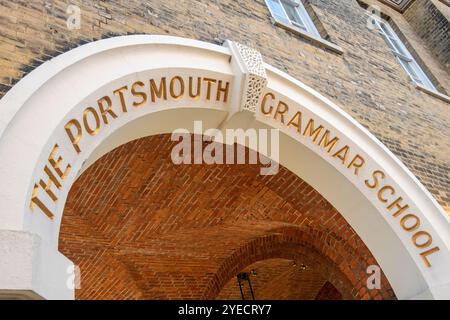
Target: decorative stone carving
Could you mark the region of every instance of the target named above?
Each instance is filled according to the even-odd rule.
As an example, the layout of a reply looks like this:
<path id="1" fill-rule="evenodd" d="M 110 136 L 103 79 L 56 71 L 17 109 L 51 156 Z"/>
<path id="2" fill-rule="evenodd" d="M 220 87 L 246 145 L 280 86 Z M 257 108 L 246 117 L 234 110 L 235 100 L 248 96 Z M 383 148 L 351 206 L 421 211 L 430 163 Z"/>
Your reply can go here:
<path id="1" fill-rule="evenodd" d="M 228 41 L 227 44 L 233 52 L 233 56 L 237 61 L 237 63 L 243 76 L 243 86 L 242 99 L 240 102 L 240 110 L 245 110 L 255 112 L 260 99 L 267 84 L 267 76 L 262 56 L 259 51 L 239 43 Z"/>
<path id="2" fill-rule="evenodd" d="M 234 42 L 240 54 L 243 61 L 246 65 L 248 72 L 256 75 L 262 77 L 266 77 L 265 69 L 263 64 L 263 60 L 260 52 L 252 48 L 239 43 Z"/>

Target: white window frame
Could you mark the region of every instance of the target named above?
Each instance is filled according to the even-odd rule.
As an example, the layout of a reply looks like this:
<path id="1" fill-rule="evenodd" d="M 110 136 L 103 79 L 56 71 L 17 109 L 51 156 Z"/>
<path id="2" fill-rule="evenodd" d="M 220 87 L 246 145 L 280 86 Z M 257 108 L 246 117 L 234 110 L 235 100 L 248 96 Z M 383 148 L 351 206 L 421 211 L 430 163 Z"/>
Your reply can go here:
<path id="1" fill-rule="evenodd" d="M 321 38 L 321 36 L 304 6 L 300 0 L 265 0 L 271 14 L 275 21 L 285 25 L 287 24 L 294 29 L 298 29 L 302 31 L 310 34 L 316 38 Z M 294 21 L 291 20 L 288 15 L 283 4 L 294 7 L 295 11 L 300 22 Z M 281 17 L 275 12 L 271 4 L 272 1 L 277 2 L 280 7 L 281 7 L 283 16 Z"/>
<path id="2" fill-rule="evenodd" d="M 432 91 L 437 91 L 435 87 L 423 70 L 400 39 L 397 34 L 392 28 L 388 22 L 380 18 L 373 19 L 373 20 L 379 32 L 382 36 L 388 45 L 402 67 L 412 80 L 415 84 L 423 86 Z"/>

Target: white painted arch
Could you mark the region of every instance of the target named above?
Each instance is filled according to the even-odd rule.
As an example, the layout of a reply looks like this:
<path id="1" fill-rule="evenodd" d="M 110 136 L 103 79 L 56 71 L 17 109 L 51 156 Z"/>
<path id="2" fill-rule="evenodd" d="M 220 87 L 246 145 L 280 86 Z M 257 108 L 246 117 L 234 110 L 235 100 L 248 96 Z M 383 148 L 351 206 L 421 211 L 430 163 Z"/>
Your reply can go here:
<path id="1" fill-rule="evenodd" d="M 252 64 L 261 64 L 253 52 L 239 51 L 239 46 L 228 41 L 225 47 L 176 37 L 142 35 L 112 38 L 91 43 L 70 51 L 45 63 L 20 81 L 0 102 L 0 249 L 1 254 L 10 258 L 0 261 L 0 292 L 31 292 L 50 299 L 73 298 L 73 291 L 67 288 L 67 268 L 72 263 L 57 250 L 60 223 L 68 191 L 78 175 L 103 154 L 122 144 L 137 138 L 154 134 L 168 133 L 177 128 L 192 128 L 193 120 L 203 120 L 206 128 L 277 128 L 281 130 L 280 163 L 309 183 L 334 205 L 355 230 L 370 249 L 385 273 L 399 298 L 450 298 L 450 231 L 448 218 L 430 194 L 394 155 L 365 129 L 333 103 L 299 81 L 264 63 L 267 84 L 260 93 L 270 92 L 290 106 L 290 113 L 300 109 L 304 117 L 313 119 L 340 137 L 341 142 L 350 146 L 353 153 L 362 155 L 366 161 L 362 176 L 381 169 L 387 175 L 384 182 L 394 187 L 421 222 L 421 227 L 433 236 L 433 246 L 439 246 L 439 252 L 430 257 L 431 267 L 425 266 L 411 238 L 378 200 L 375 192 L 364 186 L 363 180 L 326 153 L 309 139 L 286 127 L 272 117 L 264 116 L 258 108 L 253 112 L 248 112 L 261 103 L 261 94 L 257 105 L 249 105 L 247 99 L 252 89 L 250 75 L 261 76 Z M 63 126 L 71 119 L 80 117 L 86 107 L 94 105 L 97 100 L 122 86 L 163 76 L 169 78 L 177 75 L 207 77 L 231 82 L 230 97 L 226 103 L 184 98 L 176 101 L 164 101 L 133 109 L 104 125 L 96 136 L 92 137 L 85 133 L 80 142 L 81 154 L 75 152 Z M 59 145 L 58 154 L 73 167 L 60 190 L 54 190 L 59 198 L 57 204 L 47 199 L 46 204 L 54 214 L 54 221 L 50 220 L 36 208 L 30 210 L 30 201 L 34 183 L 45 177 L 43 168 L 55 143 Z M 127 93 L 125 98 L 128 106 L 132 104 L 132 97 Z"/>

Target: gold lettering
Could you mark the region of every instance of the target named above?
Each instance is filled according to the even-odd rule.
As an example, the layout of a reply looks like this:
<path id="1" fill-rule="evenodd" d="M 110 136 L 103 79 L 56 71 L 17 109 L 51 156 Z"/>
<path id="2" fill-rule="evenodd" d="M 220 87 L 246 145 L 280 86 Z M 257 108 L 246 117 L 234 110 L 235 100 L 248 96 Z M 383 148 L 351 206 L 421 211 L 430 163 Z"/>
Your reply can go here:
<path id="1" fill-rule="evenodd" d="M 82 136 L 82 129 L 80 123 L 75 119 L 71 119 L 65 126 L 65 130 L 75 150 L 78 154 L 81 153 L 81 149 L 79 148 L 78 144 Z M 76 126 L 74 127 L 77 129 L 77 133 L 75 137 L 70 128 L 72 126 Z"/>
<path id="2" fill-rule="evenodd" d="M 51 189 L 51 187 L 53 184 L 59 189 L 61 188 L 61 184 L 55 176 L 51 171 L 47 164 L 44 168 L 44 172 L 48 175 L 48 179 L 46 184 L 41 178 L 39 182 L 39 183 L 41 187 L 45 190 L 49 197 L 56 203 L 58 199 Z"/>
<path id="3" fill-rule="evenodd" d="M 175 100 L 179 100 L 184 94 L 185 87 L 183 78 L 179 76 L 176 76 L 172 78 L 170 82 L 170 93 L 171 97 Z M 178 81 L 179 83 L 179 89 L 180 91 L 177 95 L 175 92 L 175 81 Z"/>
<path id="4" fill-rule="evenodd" d="M 412 236 L 412 240 L 415 246 L 419 248 L 424 248 L 429 246 L 432 242 L 432 237 L 428 232 L 424 231 L 418 231 Z M 428 238 L 429 239 L 425 242 L 421 243 L 422 244 L 417 243 L 418 238 L 422 236 L 424 236 Z"/>
<path id="5" fill-rule="evenodd" d="M 273 106 L 271 104 L 270 106 L 270 110 L 267 112 L 265 109 L 265 108 L 267 101 L 268 97 L 270 97 L 273 101 L 275 98 L 274 94 L 269 92 L 265 94 L 262 100 L 261 107 L 261 112 L 266 116 L 271 114 L 273 110 Z"/>
<path id="6" fill-rule="evenodd" d="M 193 92 L 193 77 L 189 77 L 189 96 L 195 100 L 196 100 L 200 99 L 201 93 L 201 77 L 197 77 L 197 89 L 195 95 Z"/>
<path id="7" fill-rule="evenodd" d="M 207 82 L 207 94 L 206 99 L 209 100 L 211 99 L 211 91 L 212 83 L 216 83 L 216 80 L 215 79 L 207 78 L 202 79 Z"/>
<path id="8" fill-rule="evenodd" d="M 111 110 L 112 106 L 112 102 L 109 96 L 104 96 L 104 97 L 100 99 L 97 101 L 102 118 L 105 125 L 109 124 L 108 123 L 108 120 L 106 114 L 108 113 L 113 119 L 117 118 L 117 115 Z M 103 103 L 105 100 L 108 106 L 105 110 L 104 108 Z"/>
<path id="9" fill-rule="evenodd" d="M 142 91 L 138 91 L 138 87 L 142 88 L 146 85 L 144 83 L 140 81 L 137 81 L 133 83 L 131 88 L 131 92 L 134 97 L 140 97 L 141 99 L 141 101 L 134 101 L 133 104 L 134 107 L 139 107 L 143 105 L 147 102 L 147 95 L 146 93 Z M 152 93 L 153 95 L 153 90 Z"/>
<path id="10" fill-rule="evenodd" d="M 315 129 L 314 128 L 314 120 L 312 119 L 310 119 L 304 131 L 303 135 L 306 137 L 309 130 L 309 137 L 313 137 L 313 142 L 315 143 L 319 135 L 323 128 L 323 126 L 321 125 Z"/>
<path id="11" fill-rule="evenodd" d="M 33 210 L 34 210 L 36 204 L 41 210 L 49 219 L 53 220 L 54 215 L 53 214 L 40 200 L 37 195 L 38 194 L 39 186 L 36 184 L 35 183 L 33 190 L 31 199 L 30 204 L 30 209 Z"/>
<path id="12" fill-rule="evenodd" d="M 280 115 L 281 117 L 281 123 L 285 124 L 284 119 L 284 114 L 288 112 L 289 108 L 287 104 L 281 101 L 279 101 L 273 118 L 276 120 L 277 120 L 277 116 Z"/>
<path id="13" fill-rule="evenodd" d="M 406 231 L 410 232 L 416 230 L 420 225 L 420 220 L 416 215 L 410 214 L 406 214 L 400 221 L 400 223 L 403 229 Z M 407 227 L 406 223 L 408 219 L 415 219 L 415 224 L 411 226 Z"/>
<path id="14" fill-rule="evenodd" d="M 299 110 L 291 119 L 287 125 L 289 127 L 291 126 L 296 127 L 298 132 L 300 133 L 301 131 L 301 124 L 302 114 Z"/>
<path id="15" fill-rule="evenodd" d="M 348 150 L 349 152 L 349 147 L 350 146 L 346 145 L 334 154 L 333 153 L 333 157 L 337 157 L 337 158 L 341 159 L 343 165 L 344 164 L 345 164 L 347 158 Z"/>
<path id="16" fill-rule="evenodd" d="M 120 99 L 122 110 L 125 114 L 127 112 L 127 108 L 125 98 L 123 92 L 128 90 L 128 87 L 126 86 L 124 86 L 120 88 L 113 91 L 113 94 L 118 95 Z"/>
<path id="17" fill-rule="evenodd" d="M 354 169 L 354 174 L 357 175 L 358 175 L 360 169 L 365 163 L 365 159 L 358 154 L 357 154 L 350 163 L 347 168 L 349 168 L 349 170 L 352 166 L 356 169 Z M 360 160 L 359 161 L 359 162 L 356 161 Z"/>
<path id="18" fill-rule="evenodd" d="M 98 114 L 96 110 L 92 107 L 88 107 L 84 110 L 83 115 L 83 120 L 84 126 L 86 130 L 90 135 L 94 136 L 98 134 L 100 126 L 100 119 Z M 87 118 L 89 112 L 93 115 L 96 123 L 95 129 L 91 129 Z"/>
<path id="19" fill-rule="evenodd" d="M 224 97 L 223 102 L 226 103 L 227 103 L 228 99 L 229 89 L 229 82 L 226 82 L 225 87 L 222 87 L 222 80 L 219 80 L 218 85 L 216 100 L 216 101 L 220 101 L 222 93 L 224 93 Z"/>
<path id="20" fill-rule="evenodd" d="M 160 98 L 158 99 L 164 98 L 162 99 L 167 100 L 167 93 L 166 78 L 162 76 L 159 88 L 158 89 L 155 82 L 154 79 L 152 79 L 150 81 L 150 86 L 151 98 L 152 102 L 156 102 L 156 97 Z"/>
<path id="21" fill-rule="evenodd" d="M 390 210 L 395 207 L 398 209 L 393 215 L 395 217 L 399 216 L 402 213 L 409 208 L 409 205 L 402 206 L 399 204 L 402 200 L 403 201 L 402 197 L 398 197 L 396 200 L 387 207 L 388 209 L 389 210 Z"/>
<path id="22" fill-rule="evenodd" d="M 372 176 L 374 180 L 373 184 L 370 184 L 368 178 L 366 181 L 365 179 L 365 184 L 368 188 L 373 189 L 377 188 L 379 183 L 378 181 L 378 177 L 376 176 L 380 175 L 381 179 L 384 179 L 385 177 L 385 175 L 383 171 L 377 170 L 373 172 Z"/>
<path id="23" fill-rule="evenodd" d="M 431 263 L 429 261 L 427 257 L 428 256 L 440 250 L 439 247 L 435 247 L 433 248 L 428 250 L 421 253 L 420 254 L 420 255 L 424 262 L 427 267 L 431 267 Z"/>
<path id="24" fill-rule="evenodd" d="M 390 194 L 393 195 L 395 194 L 395 189 L 392 187 L 388 185 L 383 187 L 379 190 L 377 195 L 379 200 L 384 203 L 386 203 L 389 201 L 383 197 L 384 192 L 388 190 L 392 193 Z"/>
<path id="25" fill-rule="evenodd" d="M 328 130 L 326 130 L 320 141 L 318 145 L 324 147 L 322 148 L 326 149 L 328 148 L 327 152 L 329 153 L 332 151 L 339 140 L 338 136 L 334 138 L 330 141 L 328 140 L 330 131 Z"/>
<path id="26" fill-rule="evenodd" d="M 48 160 L 49 162 L 62 180 L 65 180 L 71 169 L 71 165 L 69 164 L 68 164 L 63 172 L 60 167 L 62 160 L 63 160 L 61 156 L 60 155 L 56 161 L 55 158 L 57 151 L 59 147 L 58 144 L 55 144 L 49 156 Z"/>

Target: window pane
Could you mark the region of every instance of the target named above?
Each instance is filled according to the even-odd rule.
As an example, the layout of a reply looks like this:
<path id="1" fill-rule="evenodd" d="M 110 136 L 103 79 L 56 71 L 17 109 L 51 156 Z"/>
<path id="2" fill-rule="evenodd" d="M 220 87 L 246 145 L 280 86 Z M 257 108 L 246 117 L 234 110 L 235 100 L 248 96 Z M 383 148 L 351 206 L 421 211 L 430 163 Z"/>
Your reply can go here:
<path id="1" fill-rule="evenodd" d="M 268 3 L 272 13 L 275 18 L 284 21 L 285 23 L 289 23 L 288 18 L 287 18 L 282 6 L 281 5 L 279 1 L 280 0 L 268 0 Z"/>
<path id="2" fill-rule="evenodd" d="M 297 6 L 297 11 L 307 31 L 318 38 L 322 38 L 316 27 L 309 14 L 306 9 L 302 3 L 299 3 L 298 8 Z"/>
<path id="3" fill-rule="evenodd" d="M 390 30 L 383 21 L 382 23 L 381 21 L 380 25 L 383 30 L 386 34 L 387 35 L 391 37 L 395 37 L 394 36 Z"/>
<path id="4" fill-rule="evenodd" d="M 288 4 L 289 3 L 282 2 L 283 4 L 283 6 L 288 16 L 291 21 L 292 22 L 301 26 L 305 29 L 305 26 L 298 13 L 297 8 L 292 5 Z"/>
<path id="5" fill-rule="evenodd" d="M 400 59 L 399 59 L 401 64 L 406 71 L 414 81 L 421 83 L 420 79 L 412 67 L 411 64 Z"/>
<path id="6" fill-rule="evenodd" d="M 394 47 L 393 49 L 397 52 L 403 55 L 407 56 L 407 55 L 403 49 L 402 45 L 398 42 L 400 41 L 396 39 L 390 37 L 389 39 L 390 39 Z"/>
<path id="7" fill-rule="evenodd" d="M 432 90 L 436 90 L 434 86 L 409 52 L 393 29 L 385 22 L 379 22 L 380 33 L 384 38 L 386 42 L 394 53 L 397 59 L 403 68 L 412 79 L 413 81 L 417 83 L 425 86 Z"/>
<path id="8" fill-rule="evenodd" d="M 391 41 L 389 41 L 389 40 L 385 34 L 381 33 L 386 43 L 387 43 L 391 50 L 398 52 L 397 50 Z"/>

